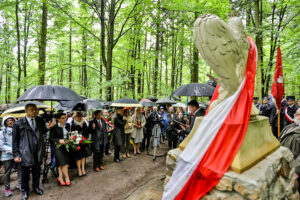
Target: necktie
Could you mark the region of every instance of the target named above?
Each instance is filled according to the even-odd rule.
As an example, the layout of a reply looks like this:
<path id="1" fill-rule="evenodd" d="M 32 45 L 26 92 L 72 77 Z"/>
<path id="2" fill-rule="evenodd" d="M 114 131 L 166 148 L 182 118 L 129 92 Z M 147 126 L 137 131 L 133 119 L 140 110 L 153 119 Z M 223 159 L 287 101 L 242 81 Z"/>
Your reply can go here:
<path id="1" fill-rule="evenodd" d="M 33 130 L 34 132 L 35 130 L 34 119 L 32 119 L 34 118 L 30 119 L 30 123 L 31 127 Z"/>
<path id="2" fill-rule="evenodd" d="M 98 123 L 100 131 L 102 130 L 102 125 L 100 120 L 99 119 Z"/>

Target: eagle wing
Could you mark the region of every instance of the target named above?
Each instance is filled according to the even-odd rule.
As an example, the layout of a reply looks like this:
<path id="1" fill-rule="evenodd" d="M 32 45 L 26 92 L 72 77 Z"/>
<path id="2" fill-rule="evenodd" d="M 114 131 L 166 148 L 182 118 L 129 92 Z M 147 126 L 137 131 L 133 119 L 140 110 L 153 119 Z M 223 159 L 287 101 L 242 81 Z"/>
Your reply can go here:
<path id="1" fill-rule="evenodd" d="M 210 15 L 201 15 L 196 21 L 194 27 L 194 37 L 196 45 L 202 57 L 212 69 L 219 77 L 220 82 L 218 83 L 229 90 L 236 91 L 242 80 L 244 76 L 249 46 L 245 33 L 241 33 L 240 28 L 236 27 L 236 23 L 231 24 L 227 24 L 221 19 L 217 16 L 208 14 Z M 245 47 L 247 51 L 245 55 L 245 53 Z"/>

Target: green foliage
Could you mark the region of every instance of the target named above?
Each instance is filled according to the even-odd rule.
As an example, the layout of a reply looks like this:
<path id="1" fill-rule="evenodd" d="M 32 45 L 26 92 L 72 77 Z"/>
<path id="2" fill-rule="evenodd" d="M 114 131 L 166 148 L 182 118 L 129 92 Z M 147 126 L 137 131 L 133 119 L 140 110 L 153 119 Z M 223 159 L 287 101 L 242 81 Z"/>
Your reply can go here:
<path id="1" fill-rule="evenodd" d="M 174 70 L 175 88 L 190 82 L 192 58 L 193 40 L 193 27 L 195 16 L 207 13 L 215 14 L 226 20 L 233 7 L 243 20 L 247 22 L 247 12 L 253 14 L 254 6 L 251 0 L 236 1 L 220 0 L 161 0 L 159 5 L 156 0 L 124 0 L 116 1 L 114 28 L 114 42 L 112 64 L 112 80 L 106 80 L 106 71 L 101 54 L 101 44 L 100 1 L 84 0 L 48 0 L 48 24 L 46 64 L 46 84 L 69 86 L 69 69 L 71 69 L 72 75 L 71 87 L 77 92 L 92 98 L 107 99 L 106 88 L 112 85 L 114 98 L 128 97 L 144 98 L 153 94 L 153 84 L 156 79 L 158 83 L 158 97 L 164 97 L 172 94 L 171 81 L 172 66 Z M 284 1 L 280 0 L 269 1 L 263 0 L 263 21 L 261 29 L 263 34 L 263 69 L 266 75 L 270 74 L 271 78 L 270 82 L 265 84 L 272 84 L 273 72 L 276 60 L 276 53 L 270 62 L 271 37 L 277 35 L 280 42 L 282 52 L 287 94 L 300 95 L 299 83 L 300 77 L 299 40 L 299 1 L 295 0 Z M 0 71 L 0 99 L 2 103 L 16 100 L 18 70 L 17 65 L 16 17 L 15 12 L 16 0 L 0 0 Z M 41 1 L 31 0 L 22 0 L 19 4 L 19 24 L 21 43 L 21 59 L 22 75 L 20 83 L 22 93 L 25 89 L 38 83 L 38 77 L 39 33 L 41 25 Z M 206 74 L 215 75 L 200 57 L 199 62 L 199 82 L 205 83 L 209 79 Z M 105 47 L 107 57 L 110 1 L 105 1 L 105 26 L 106 30 Z M 155 39 L 158 30 L 160 40 L 158 57 L 159 63 L 159 69 L 154 69 L 155 51 Z M 28 29 L 28 40 L 26 54 L 27 76 L 24 75 L 24 51 L 27 25 Z M 253 23 L 248 21 L 247 32 L 254 39 L 257 31 Z M 281 29 L 277 30 L 280 11 L 286 7 L 286 11 L 282 20 Z M 272 10 L 276 3 L 274 23 L 272 26 Z M 71 63 L 69 59 L 70 45 L 70 34 L 72 39 L 71 44 Z M 158 70 L 158 77 L 153 76 L 154 70 Z M 88 77 L 84 85 L 85 76 Z M 92 4 L 97 1 L 97 5 Z M 159 24 L 158 29 L 155 24 Z"/>

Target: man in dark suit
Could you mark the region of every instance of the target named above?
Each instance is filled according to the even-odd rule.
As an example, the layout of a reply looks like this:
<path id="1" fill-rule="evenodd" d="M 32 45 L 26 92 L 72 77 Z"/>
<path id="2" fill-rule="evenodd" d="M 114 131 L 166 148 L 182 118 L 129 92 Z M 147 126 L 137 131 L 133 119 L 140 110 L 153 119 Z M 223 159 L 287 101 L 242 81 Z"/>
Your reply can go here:
<path id="1" fill-rule="evenodd" d="M 199 107 L 199 105 L 197 101 L 196 100 L 192 100 L 188 103 L 188 107 L 191 113 L 190 128 L 191 129 L 186 129 L 186 132 L 189 133 L 193 128 L 196 118 L 197 117 L 206 115 L 205 114 L 205 110 Z"/>
<path id="2" fill-rule="evenodd" d="M 92 135 L 93 147 L 93 159 L 94 171 L 99 172 L 100 170 L 104 170 L 103 164 L 104 148 L 106 141 L 106 124 L 104 119 L 102 119 L 102 112 L 99 110 L 98 110 L 94 112 L 94 118 L 90 123 L 89 122 L 90 126 L 89 128 Z"/>
<path id="3" fill-rule="evenodd" d="M 29 181 L 30 171 L 32 171 L 32 188 L 35 193 L 39 195 L 43 195 L 43 190 L 39 189 L 40 179 L 40 166 L 42 162 L 45 152 L 45 141 L 47 130 L 45 123 L 41 118 L 35 115 L 37 108 L 35 104 L 27 104 L 25 107 L 26 116 L 15 123 L 13 129 L 13 155 L 15 162 L 20 163 L 21 165 L 21 180 L 22 200 L 28 199 L 29 185 Z M 52 122 L 48 124 L 48 128 L 50 128 L 55 124 Z"/>

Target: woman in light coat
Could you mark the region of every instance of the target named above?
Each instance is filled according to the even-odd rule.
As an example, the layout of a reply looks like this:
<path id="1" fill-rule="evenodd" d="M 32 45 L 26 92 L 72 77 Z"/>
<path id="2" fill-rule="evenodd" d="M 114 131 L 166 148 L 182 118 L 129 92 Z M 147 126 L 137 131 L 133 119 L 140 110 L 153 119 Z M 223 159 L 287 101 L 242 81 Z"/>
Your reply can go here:
<path id="1" fill-rule="evenodd" d="M 11 116 L 7 116 L 6 118 L 5 116 L 2 122 L 2 126 L 3 126 L 0 132 L 0 150 L 2 153 L 0 158 L 3 163 L 5 172 L 4 172 L 3 176 L 3 180 L 5 188 L 4 196 L 8 197 L 12 195 L 12 192 L 10 186 L 10 177 L 14 162 L 12 150 L 12 129 L 15 122 L 15 118 Z M 21 190 L 20 173 L 20 169 L 18 164 L 18 170 L 17 168 L 18 174 L 18 181 L 17 188 Z"/>
<path id="2" fill-rule="evenodd" d="M 136 108 L 135 113 L 132 118 L 133 129 L 132 134 L 134 151 L 134 155 L 136 155 L 136 153 L 140 154 L 140 146 L 144 137 L 143 131 L 143 127 L 144 127 L 146 123 L 146 119 L 145 119 L 144 115 L 141 114 L 141 108 Z"/>

